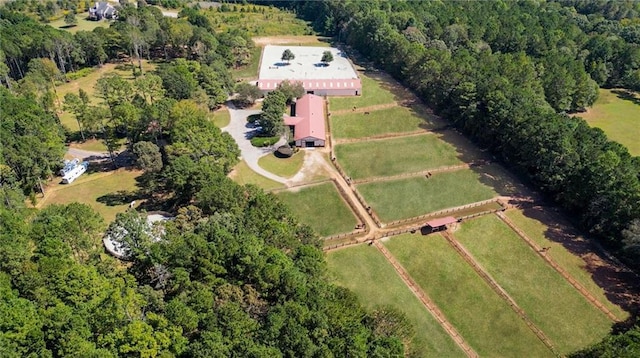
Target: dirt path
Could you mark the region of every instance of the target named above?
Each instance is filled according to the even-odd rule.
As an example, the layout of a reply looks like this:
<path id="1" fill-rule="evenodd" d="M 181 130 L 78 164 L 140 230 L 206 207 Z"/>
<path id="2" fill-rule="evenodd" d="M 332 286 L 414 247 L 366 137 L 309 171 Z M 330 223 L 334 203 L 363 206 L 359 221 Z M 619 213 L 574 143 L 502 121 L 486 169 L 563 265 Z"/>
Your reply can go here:
<path id="1" fill-rule="evenodd" d="M 257 46 L 273 45 L 290 44 L 294 45 L 303 44 L 309 44 L 315 42 L 319 43 L 331 41 L 331 38 L 315 36 L 311 35 L 303 35 L 301 36 L 281 36 L 253 37 L 252 39 Z"/>
<path id="2" fill-rule="evenodd" d="M 494 291 L 499 296 L 508 303 L 514 312 L 524 320 L 527 325 L 545 345 L 549 349 L 557 356 L 561 356 L 550 340 L 530 319 L 524 311 L 506 291 L 486 272 L 469 252 L 454 238 L 452 234 L 447 231 L 444 231 L 440 233 L 458 253 L 476 272 Z"/>
<path id="3" fill-rule="evenodd" d="M 516 233 L 520 237 L 542 258 L 579 292 L 583 295 L 584 298 L 601 311 L 610 319 L 615 322 L 620 320 L 597 299 L 567 272 L 554 261 L 551 257 L 547 255 L 547 251 L 540 247 L 501 212 L 497 212 L 496 215 Z"/>
<path id="4" fill-rule="evenodd" d="M 393 267 L 404 283 L 408 286 L 411 291 L 420 301 L 424 306 L 440 324 L 443 328 L 466 354 L 469 357 L 478 357 L 478 354 L 471 348 L 448 320 L 439 308 L 435 304 L 413 280 L 407 272 L 386 248 L 378 240 L 373 243 Z"/>
<path id="5" fill-rule="evenodd" d="M 331 115 L 339 115 L 353 113 L 362 113 L 375 111 L 385 109 L 392 108 L 400 105 L 395 101 L 390 103 L 384 104 L 375 105 L 364 107 L 357 107 L 355 106 L 351 109 L 345 109 L 341 110 L 331 111 Z"/>

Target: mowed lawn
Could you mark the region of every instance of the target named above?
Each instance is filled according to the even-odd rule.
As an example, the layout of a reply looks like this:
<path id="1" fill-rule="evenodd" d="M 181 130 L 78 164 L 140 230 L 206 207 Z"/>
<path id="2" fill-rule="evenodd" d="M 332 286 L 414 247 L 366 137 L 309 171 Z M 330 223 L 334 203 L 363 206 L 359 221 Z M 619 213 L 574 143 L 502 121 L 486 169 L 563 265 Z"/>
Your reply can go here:
<path id="1" fill-rule="evenodd" d="M 106 21 L 96 21 L 88 20 L 89 13 L 87 12 L 76 14 L 76 18 L 77 22 L 75 25 L 70 25 L 66 24 L 63 17 L 54 21 L 50 22 L 49 25 L 57 29 L 66 30 L 72 33 L 75 33 L 79 31 L 91 31 L 98 27 L 109 27 L 112 22 Z"/>
<path id="2" fill-rule="evenodd" d="M 300 171 L 304 163 L 305 153 L 307 152 L 301 151 L 288 158 L 281 158 L 277 157 L 272 153 L 262 157 L 258 161 L 258 165 L 264 169 L 272 173 L 285 178 L 290 178 Z"/>
<path id="3" fill-rule="evenodd" d="M 577 114 L 586 120 L 591 126 L 600 128 L 605 132 L 609 139 L 616 141 L 626 146 L 631 154 L 636 156 L 640 156 L 640 142 L 638 139 L 640 136 L 640 99 L 636 93 L 629 93 L 625 90 L 607 89 L 599 89 L 599 97 L 591 108 L 585 113 Z"/>
<path id="4" fill-rule="evenodd" d="M 417 172 L 423 170 L 452 165 L 461 164 L 461 162 L 457 157 L 456 149 L 451 145 L 441 140 L 437 136 L 430 134 L 413 136 L 374 141 L 349 143 L 335 146 L 335 151 L 338 161 L 344 168 L 348 175 L 355 179 L 359 179 L 371 177 L 388 176 L 404 173 Z"/>
<path id="5" fill-rule="evenodd" d="M 229 177 L 237 183 L 241 185 L 245 185 L 250 184 L 255 185 L 265 190 L 269 190 L 276 189 L 284 187 L 284 184 L 274 181 L 263 176 L 255 172 L 247 165 L 245 161 L 241 161 L 235 166 L 229 175 Z"/>
<path id="6" fill-rule="evenodd" d="M 362 95 L 358 96 L 354 96 L 334 97 L 330 98 L 330 110 L 334 111 L 350 109 L 354 107 L 361 108 L 377 105 L 390 104 L 401 99 L 389 90 L 389 85 L 381 81 L 375 80 L 362 72 L 357 73 L 361 79 L 362 89 Z"/>
<path id="7" fill-rule="evenodd" d="M 451 172 L 437 173 L 428 179 L 423 176 L 412 177 L 404 179 L 366 183 L 357 185 L 357 189 L 372 207 L 384 223 L 396 220 L 414 217 L 447 208 L 455 207 L 492 198 L 497 195 L 493 189 L 479 181 L 479 174 L 469 169 L 464 169 Z"/>
<path id="8" fill-rule="evenodd" d="M 481 357 L 549 357 L 554 356 L 526 325 L 523 321 L 477 274 L 449 245 L 439 233 L 426 236 L 405 234 L 391 239 L 385 245 L 408 272 L 421 288 L 436 304 L 463 337 Z"/>
<path id="9" fill-rule="evenodd" d="M 111 194 L 117 195 L 118 191 L 128 194 L 132 194 L 138 189 L 136 180 L 135 179 L 143 173 L 140 171 L 130 171 L 121 169 L 117 171 L 108 173 L 100 172 L 89 174 L 84 174 L 72 183 L 67 185 L 61 184 L 56 184 L 49 189 L 45 198 L 38 206 L 43 207 L 54 204 L 65 204 L 76 202 L 87 204 L 102 216 L 107 224 L 114 220 L 117 213 L 125 211 L 129 206 L 129 202 L 116 205 L 107 205 L 106 200 L 98 198 Z"/>
<path id="10" fill-rule="evenodd" d="M 354 228 L 358 221 L 348 206 L 343 200 L 332 182 L 321 184 L 294 190 L 296 191 L 283 191 L 276 194 L 283 202 L 287 204 L 297 218 L 303 223 L 307 224 L 316 231 L 319 235 L 324 237 L 337 234 L 351 232 Z"/>
<path id="11" fill-rule="evenodd" d="M 557 223 L 552 227 L 548 226 L 552 219 L 548 214 L 541 214 L 547 224 L 539 219 L 526 216 L 521 210 L 510 210 L 505 212 L 506 216 L 522 230 L 534 241 L 541 247 L 551 247 L 546 253 L 586 289 L 607 308 L 622 321 L 628 318 L 629 314 L 619 306 L 609 301 L 604 290 L 594 280 L 591 273 L 585 269 L 585 260 L 579 256 L 568 251 L 562 244 L 550 238 L 554 235 L 570 235 L 574 241 L 583 241 L 587 239 L 579 237 L 576 237 L 571 228 L 567 228 Z M 584 246 L 589 246 L 586 242 Z"/>
<path id="12" fill-rule="evenodd" d="M 564 354 L 583 348 L 600 340 L 609 332 L 612 322 L 606 316 L 593 306 L 559 274 L 532 250 L 523 240 L 495 215 L 491 215 L 464 222 L 454 235 L 486 270 L 509 294 L 526 313 L 533 323 L 541 329 L 560 351 Z"/>
<path id="13" fill-rule="evenodd" d="M 356 112 L 339 115 L 330 115 L 332 133 L 336 139 L 355 138 L 363 138 L 391 134 L 411 132 L 434 129 L 442 126 L 441 120 L 429 113 L 419 106 L 407 107 L 397 106 L 373 111 L 368 114 L 361 112 Z"/>
<path id="14" fill-rule="evenodd" d="M 463 353 L 428 311 L 403 282 L 389 263 L 375 247 L 364 245 L 358 246 L 332 252 L 327 255 L 328 267 L 337 284 L 350 289 L 357 294 L 363 304 L 371 310 L 381 306 L 390 306 L 404 313 L 413 326 L 415 334 L 411 342 L 411 357 L 464 357 Z"/>

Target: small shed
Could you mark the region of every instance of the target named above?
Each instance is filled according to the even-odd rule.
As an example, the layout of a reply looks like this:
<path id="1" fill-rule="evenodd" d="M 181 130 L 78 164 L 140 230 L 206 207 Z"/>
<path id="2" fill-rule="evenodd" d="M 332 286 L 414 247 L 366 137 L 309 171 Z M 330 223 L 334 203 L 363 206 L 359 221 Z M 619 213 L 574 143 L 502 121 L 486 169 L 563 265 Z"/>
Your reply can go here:
<path id="1" fill-rule="evenodd" d="M 425 227 L 427 230 L 427 232 L 433 232 L 442 231 L 446 230 L 449 226 L 458 222 L 457 218 L 450 216 L 446 216 L 448 217 L 444 217 L 431 220 L 427 222 Z"/>

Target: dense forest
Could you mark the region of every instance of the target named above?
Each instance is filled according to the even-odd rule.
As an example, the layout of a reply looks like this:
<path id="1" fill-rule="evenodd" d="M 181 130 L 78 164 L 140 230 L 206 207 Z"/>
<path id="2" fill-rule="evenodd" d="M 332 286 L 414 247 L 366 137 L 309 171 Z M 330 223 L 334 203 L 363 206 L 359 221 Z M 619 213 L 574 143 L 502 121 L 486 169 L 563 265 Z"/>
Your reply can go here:
<path id="1" fill-rule="evenodd" d="M 383 307 L 367 312 L 352 293 L 329 282 L 320 243 L 311 229 L 297 222 L 285 206 L 257 187 L 238 185 L 226 176 L 240 156 L 236 143 L 209 120 L 209 111 L 225 101 L 235 85 L 228 68 L 245 64 L 253 41 L 242 30 L 212 31 L 207 17 L 192 9 L 183 10 L 179 19 L 164 18 L 157 8 L 124 6 L 117 21 L 108 27 L 72 34 L 41 24 L 24 14 L 0 8 L 0 77 L 4 86 L 0 87 L 0 257 L 0 356 L 5 357 L 113 357 L 118 356 L 161 357 L 399 357 L 410 351 L 411 327 L 402 313 Z M 41 191 L 41 184 L 60 168 L 67 134 L 58 117 L 62 107 L 76 118 L 81 136 L 98 136 L 110 150 L 115 167 L 115 139 L 124 138 L 135 159 L 135 165 L 145 173 L 139 179 L 148 208 L 170 210 L 176 219 L 165 223 L 160 240 L 147 226 L 145 211 L 128 210 L 108 226 L 90 207 L 82 204 L 52 205 L 40 210 L 26 207 L 25 196 Z M 60 98 L 55 86 L 107 61 L 128 65 L 134 76 L 133 81 L 109 72 L 94 83 L 95 102 L 85 88 Z M 105 232 L 108 236 L 123 232 L 126 263 L 105 255 L 101 240 Z M 154 71 L 143 72 L 142 60 L 153 59 L 159 63 Z"/>

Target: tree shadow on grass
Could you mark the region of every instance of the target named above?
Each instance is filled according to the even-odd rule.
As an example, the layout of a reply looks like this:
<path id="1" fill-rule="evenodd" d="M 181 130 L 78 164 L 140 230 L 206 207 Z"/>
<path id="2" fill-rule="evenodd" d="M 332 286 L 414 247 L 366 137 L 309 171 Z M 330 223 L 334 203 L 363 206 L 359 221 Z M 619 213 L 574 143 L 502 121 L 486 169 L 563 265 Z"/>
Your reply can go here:
<path id="1" fill-rule="evenodd" d="M 108 206 L 117 206 L 121 205 L 128 204 L 140 198 L 139 192 L 135 191 L 122 190 L 100 196 L 96 200 L 99 202 Z"/>
<path id="2" fill-rule="evenodd" d="M 620 89 L 610 91 L 615 94 L 616 94 L 618 98 L 629 101 L 637 105 L 640 105 L 640 99 L 638 98 L 637 97 L 635 93 L 631 91 Z"/>
<path id="3" fill-rule="evenodd" d="M 630 318 L 615 325 L 613 330 L 624 330 L 636 321 L 640 302 L 640 283 L 636 274 L 629 269 L 610 259 L 601 247 L 591 239 L 578 232 L 569 222 L 558 209 L 542 206 L 532 206 L 522 210 L 526 217 L 541 223 L 547 228 L 544 233 L 545 238 L 561 245 L 567 250 L 581 259 L 584 263 L 583 269 L 588 272 L 595 283 L 604 290 L 605 295 L 609 301 L 631 314 Z"/>

